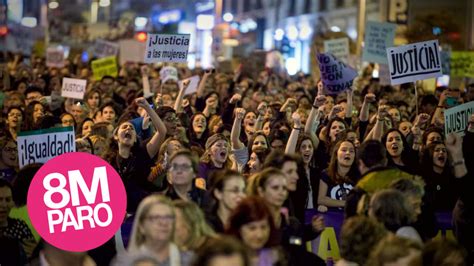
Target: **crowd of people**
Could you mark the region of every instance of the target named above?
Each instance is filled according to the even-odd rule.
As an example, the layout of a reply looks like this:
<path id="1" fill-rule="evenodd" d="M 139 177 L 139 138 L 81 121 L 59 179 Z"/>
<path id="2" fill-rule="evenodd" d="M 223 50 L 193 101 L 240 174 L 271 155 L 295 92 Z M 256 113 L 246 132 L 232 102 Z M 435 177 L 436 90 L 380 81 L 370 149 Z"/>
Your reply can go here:
<path id="1" fill-rule="evenodd" d="M 474 262 L 474 197 L 472 192 L 474 167 L 474 115 L 471 116 L 463 137 L 456 134 L 444 135 L 444 110 L 474 100 L 474 84 L 461 88 L 437 87 L 433 93 L 406 83 L 400 86 L 381 86 L 378 78 L 372 78 L 370 64 L 355 81 L 351 89 L 336 95 L 329 95 L 322 82 L 302 73 L 291 77 L 268 68 L 254 76 L 240 65 L 232 74 L 218 69 L 190 69 L 180 65 L 148 65 L 129 63 L 120 66 L 118 77 L 107 76 L 95 81 L 89 62 L 81 62 L 79 57 L 66 61 L 63 68 L 46 67 L 45 58 L 32 56 L 28 62 L 20 54 L 10 54 L 0 72 L 0 85 L 3 104 L 0 137 L 0 265 L 245 265 L 346 265 L 469 265 Z M 77 151 L 90 153 L 105 159 L 121 176 L 127 195 L 127 216 L 124 223 L 131 224 L 131 230 L 86 253 L 74 253 L 61 250 L 42 240 L 31 224 L 26 206 L 29 184 L 42 164 L 34 163 L 19 169 L 16 139 L 20 131 L 74 126 Z M 339 234 L 340 259 L 321 258 L 306 249 L 306 242 L 316 239 L 327 226 L 323 216 L 328 211 L 344 212 L 344 223 Z M 87 79 L 87 90 L 82 101 L 61 98 L 63 77 Z M 454 237 L 434 240 L 439 231 L 436 212 L 452 212 Z M 201 80 L 195 92 L 187 93 L 190 82 L 177 82 L 198 74 Z M 317 209 L 317 215 L 308 218 L 308 210 Z"/>

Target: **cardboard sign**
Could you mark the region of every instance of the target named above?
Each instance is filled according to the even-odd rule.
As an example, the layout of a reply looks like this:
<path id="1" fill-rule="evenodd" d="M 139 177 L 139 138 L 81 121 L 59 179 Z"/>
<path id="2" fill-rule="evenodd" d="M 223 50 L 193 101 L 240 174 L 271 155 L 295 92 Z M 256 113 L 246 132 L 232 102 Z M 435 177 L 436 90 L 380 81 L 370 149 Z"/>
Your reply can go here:
<path id="1" fill-rule="evenodd" d="M 431 41 L 422 42 L 396 47 L 388 48 L 387 53 L 388 63 L 390 71 L 391 84 L 394 85 L 432 78 L 443 76 L 442 70 L 441 59 L 439 52 L 438 40 L 433 40 Z"/>
<path id="2" fill-rule="evenodd" d="M 456 77 L 474 77 L 474 52 L 472 51 L 453 51 L 451 53 L 450 68 L 450 72 L 451 76 Z"/>
<path id="3" fill-rule="evenodd" d="M 101 39 L 97 39 L 94 46 L 94 54 L 97 58 L 101 58 L 111 56 L 115 56 L 118 54 L 119 48 L 119 44 L 111 42 L 106 41 Z"/>
<path id="4" fill-rule="evenodd" d="M 464 132 L 468 125 L 470 117 L 474 112 L 474 102 L 472 101 L 467 103 L 445 110 L 444 114 L 445 124 L 445 137 L 450 133 L 456 133 L 464 137 Z"/>
<path id="5" fill-rule="evenodd" d="M 190 82 L 184 94 L 184 95 L 188 95 L 196 92 L 199 84 L 200 78 L 198 75 L 197 75 L 190 77 L 190 78 L 179 81 L 179 85 L 180 89 L 182 87 L 184 82 L 188 80 L 190 81 Z"/>
<path id="6" fill-rule="evenodd" d="M 118 73 L 117 65 L 115 56 L 110 56 L 112 57 L 108 57 L 92 61 L 91 65 L 93 73 L 95 80 L 100 80 L 103 76 L 107 76 L 117 77 Z"/>
<path id="7" fill-rule="evenodd" d="M 59 68 L 64 67 L 64 53 L 63 49 L 56 47 L 49 47 L 47 48 L 46 59 L 46 65 L 49 67 L 57 67 Z"/>
<path id="8" fill-rule="evenodd" d="M 451 52 L 449 51 L 443 50 L 445 51 L 440 51 L 441 61 L 442 67 L 442 71 L 444 75 L 448 75 L 451 71 L 450 69 L 451 59 Z"/>
<path id="9" fill-rule="evenodd" d="M 321 74 L 321 78 L 326 91 L 329 94 L 337 94 L 351 88 L 353 80 L 358 75 L 356 70 L 348 66 L 344 63 L 338 60 L 334 55 L 321 53 L 317 55 L 317 57 Z"/>
<path id="10" fill-rule="evenodd" d="M 148 34 L 146 45 L 146 49 L 144 62 L 147 63 L 165 62 L 169 62 L 186 63 L 187 61 L 188 52 L 190 40 L 190 34 Z"/>
<path id="11" fill-rule="evenodd" d="M 371 21 L 366 22 L 366 29 L 364 45 L 363 54 L 363 61 L 373 62 L 383 64 L 388 64 L 387 59 L 386 48 L 393 46 L 393 43 L 395 34 L 396 24 L 388 23 L 382 23 Z"/>
<path id="12" fill-rule="evenodd" d="M 348 63 L 349 49 L 349 42 L 348 38 L 338 38 L 340 39 L 335 39 L 324 41 L 324 50 L 326 54 L 332 54 L 336 57 L 342 61 L 347 64 Z"/>
<path id="13" fill-rule="evenodd" d="M 142 63 L 143 63 L 144 59 L 143 55 L 145 54 L 146 48 L 146 44 L 133 39 L 129 39 L 131 40 L 124 40 L 120 41 L 119 45 L 120 47 L 120 53 L 119 60 L 121 66 L 127 62 Z"/>
<path id="14" fill-rule="evenodd" d="M 19 132 L 17 140 L 18 145 L 19 167 L 21 168 L 27 164 L 36 163 L 46 163 L 49 159 L 67 152 L 76 152 L 74 127 L 60 127 L 58 128 L 53 128 L 42 130 L 27 131 Z"/>
<path id="15" fill-rule="evenodd" d="M 63 84 L 61 94 L 62 97 L 78 99 L 83 100 L 86 89 L 87 80 L 79 79 L 67 78 L 63 78 Z"/>
<path id="16" fill-rule="evenodd" d="M 383 86 L 390 85 L 390 76 L 389 69 L 388 65 L 384 64 L 380 64 L 379 67 L 379 84 Z"/>

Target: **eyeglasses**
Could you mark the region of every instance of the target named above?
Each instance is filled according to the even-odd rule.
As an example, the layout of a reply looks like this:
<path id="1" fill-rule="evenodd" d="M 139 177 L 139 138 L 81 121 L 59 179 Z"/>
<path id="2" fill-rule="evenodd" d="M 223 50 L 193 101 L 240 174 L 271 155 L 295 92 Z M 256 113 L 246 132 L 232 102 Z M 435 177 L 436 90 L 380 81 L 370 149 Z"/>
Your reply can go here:
<path id="1" fill-rule="evenodd" d="M 176 164 L 172 164 L 170 168 L 171 171 L 187 171 L 193 168 L 191 167 L 193 166 L 186 164 L 181 164 L 183 165 Z"/>
<path id="2" fill-rule="evenodd" d="M 145 219 L 153 223 L 160 222 L 164 222 L 169 223 L 174 222 L 175 218 L 175 216 L 171 215 L 152 215 L 154 216 L 149 216 L 145 217 Z"/>

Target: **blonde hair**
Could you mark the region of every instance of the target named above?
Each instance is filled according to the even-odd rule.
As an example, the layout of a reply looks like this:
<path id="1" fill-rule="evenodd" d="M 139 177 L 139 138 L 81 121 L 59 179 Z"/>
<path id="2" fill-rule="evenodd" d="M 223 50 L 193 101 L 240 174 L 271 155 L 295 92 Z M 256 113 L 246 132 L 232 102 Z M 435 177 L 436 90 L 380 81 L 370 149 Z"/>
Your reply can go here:
<path id="1" fill-rule="evenodd" d="M 173 203 L 170 199 L 163 195 L 154 194 L 149 196 L 148 196 L 141 201 L 138 207 L 134 220 L 130 239 L 130 243 L 128 247 L 128 251 L 138 251 L 140 247 L 145 243 L 146 237 L 141 231 L 140 228 L 149 212 L 152 207 L 159 204 L 167 206 L 172 210 L 173 216 L 175 215 Z M 173 222 L 173 226 L 171 235 L 170 242 L 173 242 L 174 237 L 175 226 Z"/>
<path id="2" fill-rule="evenodd" d="M 182 246 L 179 246 L 180 249 L 185 250 L 196 250 L 202 246 L 206 241 L 207 239 L 216 237 L 217 236 L 215 232 L 209 225 L 206 221 L 203 212 L 198 205 L 193 202 L 181 200 L 177 200 L 172 203 L 176 210 L 180 210 L 189 230 L 190 236 Z"/>

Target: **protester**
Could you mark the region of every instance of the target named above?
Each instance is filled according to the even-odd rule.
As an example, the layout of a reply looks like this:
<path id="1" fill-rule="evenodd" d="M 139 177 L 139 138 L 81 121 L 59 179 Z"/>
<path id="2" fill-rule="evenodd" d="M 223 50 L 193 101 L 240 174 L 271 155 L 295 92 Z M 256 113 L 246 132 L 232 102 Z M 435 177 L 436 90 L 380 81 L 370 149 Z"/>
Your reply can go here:
<path id="1" fill-rule="evenodd" d="M 251 265 L 249 257 L 245 248 L 240 242 L 231 237 L 221 237 L 216 239 L 212 239 L 202 248 L 197 252 L 192 265 L 195 266 L 217 266 L 222 265 L 245 266 L 249 266 Z"/>
<path id="2" fill-rule="evenodd" d="M 229 217 L 231 213 L 245 196 L 245 180 L 239 173 L 231 170 L 225 170 L 220 172 L 216 172 L 209 180 L 209 188 L 208 193 L 211 198 L 206 215 L 207 220 L 217 233 L 223 233 L 225 229 L 225 226 L 228 222 Z"/>
<path id="3" fill-rule="evenodd" d="M 341 255 L 341 259 L 335 264 L 338 266 L 351 265 L 355 266 L 360 265 L 365 265 L 371 252 L 375 247 L 388 233 L 384 226 L 373 219 L 363 216 L 357 216 L 346 219 L 342 227 L 340 239 L 341 239 L 340 249 Z"/>
<path id="4" fill-rule="evenodd" d="M 128 254 L 133 255 L 139 253 L 143 253 L 152 255 L 158 260 L 160 264 L 167 265 L 190 265 L 191 254 L 186 252 L 181 252 L 177 246 L 173 242 L 175 231 L 175 211 L 171 201 L 165 197 L 160 195 L 150 195 L 141 202 L 137 210 L 132 229 L 130 243 L 128 247 Z M 116 265 L 122 265 L 121 260 L 126 260 L 129 255 L 125 254 L 121 254 L 117 259 Z"/>
<path id="5" fill-rule="evenodd" d="M 421 255 L 422 249 L 420 244 L 414 241 L 409 239 L 403 238 L 393 235 L 388 235 L 383 239 L 382 239 L 372 252 L 366 265 L 371 266 L 386 266 L 390 265 L 397 266 L 403 266 L 407 265 L 420 266 L 422 265 L 422 261 Z"/>
<path id="6" fill-rule="evenodd" d="M 198 168 L 197 158 L 189 151 L 185 150 L 181 150 L 171 154 L 170 163 L 170 168 L 168 172 L 168 188 L 162 193 L 173 200 L 180 199 L 186 201 L 192 201 L 202 207 L 204 203 L 205 191 L 204 189 L 205 185 L 201 183 L 201 187 L 198 187 L 197 182 L 197 166 Z"/>
<path id="7" fill-rule="evenodd" d="M 181 250 L 185 250 L 194 251 L 198 250 L 208 243 L 211 239 L 216 237 L 216 233 L 212 229 L 205 220 L 203 211 L 194 202 L 179 200 L 172 202 L 175 209 L 175 232 L 174 241 Z"/>
<path id="8" fill-rule="evenodd" d="M 278 243 L 275 232 L 276 229 L 274 224 L 272 215 L 266 203 L 261 199 L 257 197 L 248 197 L 240 202 L 236 208 L 232 212 L 229 218 L 229 222 L 226 231 L 229 234 L 240 239 L 249 251 L 252 265 L 273 265 L 285 259 L 282 252 L 276 248 Z"/>

